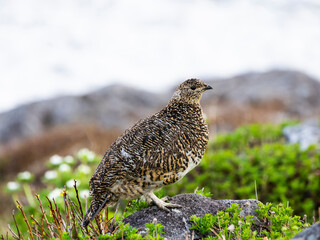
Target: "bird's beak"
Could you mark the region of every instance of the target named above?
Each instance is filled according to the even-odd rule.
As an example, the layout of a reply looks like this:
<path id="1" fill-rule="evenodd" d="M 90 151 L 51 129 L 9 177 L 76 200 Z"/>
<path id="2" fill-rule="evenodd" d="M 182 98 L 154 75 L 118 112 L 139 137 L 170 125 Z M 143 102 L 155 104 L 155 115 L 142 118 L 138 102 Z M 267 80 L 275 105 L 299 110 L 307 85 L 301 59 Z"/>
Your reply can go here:
<path id="1" fill-rule="evenodd" d="M 209 85 L 207 85 L 207 86 L 203 88 L 203 90 L 207 90 L 214 89 Z"/>

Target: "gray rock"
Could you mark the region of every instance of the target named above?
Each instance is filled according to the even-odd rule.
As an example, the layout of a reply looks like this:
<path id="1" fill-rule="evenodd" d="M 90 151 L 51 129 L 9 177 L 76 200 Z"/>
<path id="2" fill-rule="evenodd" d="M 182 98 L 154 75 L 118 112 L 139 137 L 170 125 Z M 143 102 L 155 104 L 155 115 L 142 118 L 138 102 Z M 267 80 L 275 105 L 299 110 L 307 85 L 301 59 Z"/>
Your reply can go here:
<path id="1" fill-rule="evenodd" d="M 240 104 L 256 104 L 275 99 L 280 100 L 281 102 L 291 114 L 303 114 L 301 115 L 313 114 L 314 109 L 319 109 L 320 103 L 320 82 L 303 73 L 295 71 L 287 71 L 275 70 L 262 73 L 249 73 L 240 75 L 226 79 L 219 79 L 215 80 L 211 83 L 215 91 L 215 96 L 222 101 L 229 101 Z M 204 98 L 210 98 L 207 94 Z"/>
<path id="2" fill-rule="evenodd" d="M 182 206 L 182 208 L 173 209 L 169 212 L 162 210 L 155 206 L 152 206 L 134 213 L 123 220 L 125 222 L 136 228 L 140 228 L 140 233 L 142 234 L 146 232 L 145 223 L 151 223 L 155 219 L 164 226 L 164 235 L 166 239 L 185 240 L 188 234 L 190 240 L 193 233 L 194 235 L 194 239 L 199 239 L 203 237 L 191 232 L 194 231 L 189 229 L 193 224 L 189 221 L 191 216 L 194 215 L 201 217 L 209 213 L 213 215 L 220 211 L 230 207 L 232 203 L 237 203 L 243 209 L 241 213 L 244 216 L 253 216 L 256 221 L 259 222 L 257 213 L 255 210 L 259 201 L 253 199 L 245 200 L 215 200 L 196 194 L 181 194 L 168 199 L 170 202 L 178 204 Z"/>
<path id="3" fill-rule="evenodd" d="M 304 230 L 298 234 L 294 237 L 291 239 L 296 240 L 320 240 L 320 223 L 317 223 Z"/>
<path id="4" fill-rule="evenodd" d="M 0 143 L 4 144 L 12 141 L 29 137 L 42 133 L 51 128 L 58 126 L 79 124 L 94 124 L 106 128 L 116 128 L 122 130 L 131 125 L 142 117 L 154 113 L 160 106 L 165 104 L 164 99 L 160 95 L 119 85 L 112 85 L 94 92 L 79 96 L 64 96 L 55 98 L 50 100 L 42 101 L 24 105 L 7 112 L 0 113 Z"/>
<path id="5" fill-rule="evenodd" d="M 299 143 L 302 150 L 306 150 L 309 146 L 319 144 L 320 140 L 320 130 L 318 122 L 318 120 L 314 120 L 316 121 L 310 121 L 297 125 L 292 126 L 288 126 L 283 129 L 283 133 L 287 140 L 289 144 L 294 144 Z"/>

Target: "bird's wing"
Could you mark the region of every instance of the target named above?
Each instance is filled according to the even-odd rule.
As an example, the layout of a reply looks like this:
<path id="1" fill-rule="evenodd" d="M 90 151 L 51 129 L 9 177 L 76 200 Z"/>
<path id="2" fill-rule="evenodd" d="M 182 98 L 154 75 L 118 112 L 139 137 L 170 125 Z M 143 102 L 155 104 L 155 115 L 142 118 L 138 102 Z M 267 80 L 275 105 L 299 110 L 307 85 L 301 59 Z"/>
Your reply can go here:
<path id="1" fill-rule="evenodd" d="M 104 195 L 108 189 L 114 185 L 123 175 L 121 167 L 121 162 L 118 161 L 115 157 L 112 150 L 110 149 L 104 156 L 102 160 L 99 164 L 97 168 L 91 178 L 89 182 L 90 188 L 90 194 L 97 197 L 101 195 Z"/>
<path id="2" fill-rule="evenodd" d="M 131 128 L 124 132 L 124 134 L 117 139 L 98 166 L 90 181 L 90 186 L 91 194 L 97 196 L 103 194 L 109 189 L 124 179 L 129 178 L 137 178 L 141 177 L 139 173 L 139 168 L 152 169 L 156 169 L 157 168 L 163 170 L 162 173 L 171 172 L 172 169 L 161 169 L 160 162 L 167 156 L 175 154 L 179 154 L 180 148 L 177 143 L 179 136 L 182 134 L 179 126 L 165 119 L 157 117 L 156 114 L 137 123 Z"/>
<path id="3" fill-rule="evenodd" d="M 181 151 L 186 147 L 181 145 L 180 141 L 182 137 L 188 138 L 187 134 L 183 130 L 182 126 L 171 121 L 165 118 L 160 118 L 155 115 L 136 125 L 127 132 L 119 142 L 117 150 L 120 156 L 124 159 L 124 163 L 129 163 L 137 168 L 141 167 L 151 169 L 162 169 L 162 161 L 167 161 L 169 156 L 182 156 Z"/>

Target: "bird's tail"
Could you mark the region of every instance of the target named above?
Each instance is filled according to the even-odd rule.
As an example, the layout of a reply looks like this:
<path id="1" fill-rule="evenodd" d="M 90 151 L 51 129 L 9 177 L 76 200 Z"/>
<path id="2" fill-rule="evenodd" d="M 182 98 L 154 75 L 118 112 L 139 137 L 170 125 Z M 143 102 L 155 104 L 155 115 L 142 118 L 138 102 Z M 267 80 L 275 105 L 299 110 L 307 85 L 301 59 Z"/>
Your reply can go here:
<path id="1" fill-rule="evenodd" d="M 112 194 L 108 194 L 103 197 L 99 199 L 93 199 L 90 206 L 85 215 L 82 221 L 82 226 L 85 227 L 91 222 L 89 221 L 93 221 L 93 220 L 97 215 L 105 206 L 107 202 L 109 202 L 112 196 Z"/>

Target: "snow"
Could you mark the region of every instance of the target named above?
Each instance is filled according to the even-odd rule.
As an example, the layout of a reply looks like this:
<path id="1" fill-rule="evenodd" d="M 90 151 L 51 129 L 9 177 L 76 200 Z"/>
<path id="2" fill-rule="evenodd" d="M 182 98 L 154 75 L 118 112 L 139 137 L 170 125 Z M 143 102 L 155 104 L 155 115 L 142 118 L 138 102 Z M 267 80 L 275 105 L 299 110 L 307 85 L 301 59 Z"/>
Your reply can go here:
<path id="1" fill-rule="evenodd" d="M 121 83 L 153 91 L 162 91 L 190 77 L 230 76 L 248 71 L 262 71 L 277 68 L 301 70 L 320 79 L 320 0 L 314 0 L 151 0 L 143 0 L 137 1 L 121 0 L 0 0 L 0 112 L 23 103 L 63 94 L 80 94 L 113 83 Z"/>

